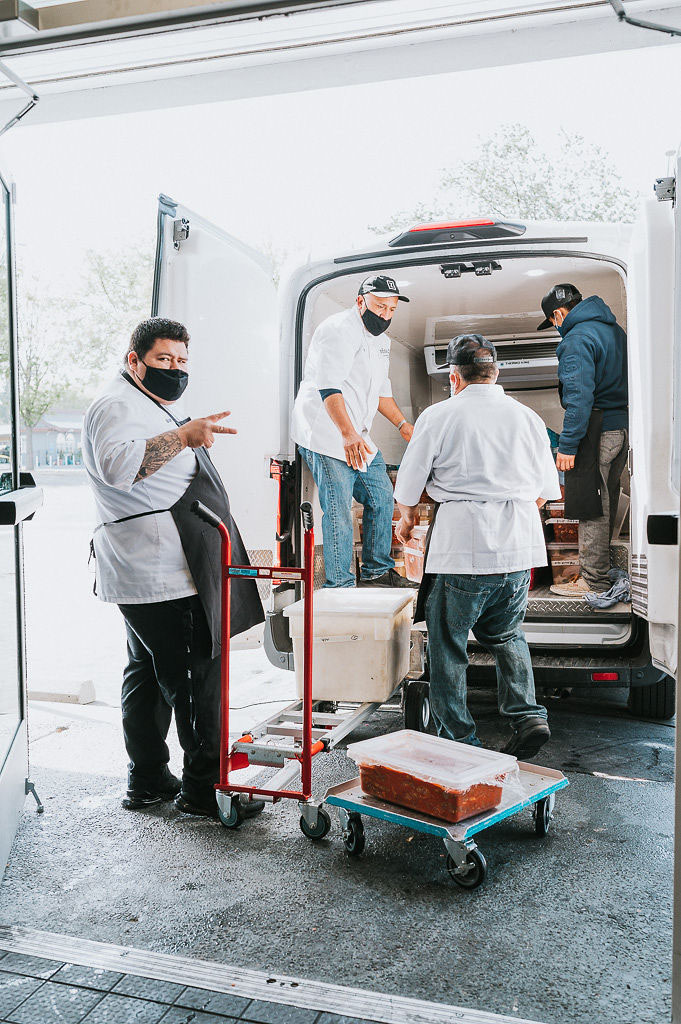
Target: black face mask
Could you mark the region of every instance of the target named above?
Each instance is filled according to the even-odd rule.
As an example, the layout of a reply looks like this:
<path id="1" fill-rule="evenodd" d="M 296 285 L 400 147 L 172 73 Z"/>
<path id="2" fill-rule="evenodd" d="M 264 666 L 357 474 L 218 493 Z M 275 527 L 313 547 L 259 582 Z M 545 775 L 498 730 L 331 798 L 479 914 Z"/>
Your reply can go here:
<path id="1" fill-rule="evenodd" d="M 368 307 L 360 314 L 365 327 L 373 336 L 379 336 L 387 330 L 391 322 L 391 319 L 385 319 L 371 311 Z"/>
<path id="2" fill-rule="evenodd" d="M 146 368 L 146 373 L 143 379 L 138 378 L 146 389 L 159 399 L 169 402 L 177 401 L 183 393 L 188 383 L 188 373 L 182 370 L 169 369 L 153 367 L 140 360 Z"/>

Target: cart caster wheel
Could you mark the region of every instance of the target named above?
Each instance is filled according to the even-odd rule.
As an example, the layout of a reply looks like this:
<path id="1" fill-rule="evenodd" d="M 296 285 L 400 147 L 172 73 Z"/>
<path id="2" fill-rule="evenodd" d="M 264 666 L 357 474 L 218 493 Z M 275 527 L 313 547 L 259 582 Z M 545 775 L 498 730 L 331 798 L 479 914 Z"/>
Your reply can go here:
<path id="1" fill-rule="evenodd" d="M 314 841 L 323 839 L 329 832 L 331 825 L 331 821 L 330 816 L 324 808 L 320 808 L 318 812 L 317 822 L 314 826 L 310 826 L 305 817 L 301 814 L 300 823 L 300 829 L 306 837 Z"/>
<path id="2" fill-rule="evenodd" d="M 232 799 L 230 806 L 229 814 L 225 814 L 218 805 L 218 812 L 219 818 L 223 826 L 230 829 L 235 829 L 240 826 L 244 819 L 240 801 L 238 797 Z"/>
<path id="3" fill-rule="evenodd" d="M 363 825 L 360 814 L 353 813 L 349 815 L 347 823 L 343 833 L 343 840 L 345 849 L 350 855 L 357 856 L 361 855 L 365 848 L 365 837 Z"/>
<path id="4" fill-rule="evenodd" d="M 538 837 L 545 837 L 549 831 L 554 803 L 552 796 L 548 796 L 537 802 L 534 810 L 535 832 Z"/>
<path id="5" fill-rule="evenodd" d="M 466 864 L 468 868 L 465 874 L 457 873 L 457 869 L 456 864 L 450 854 L 447 858 L 447 869 L 454 882 L 462 888 L 470 890 L 478 888 L 483 882 L 486 876 L 487 870 L 486 860 L 481 852 L 476 848 L 469 851 L 466 858 Z"/>

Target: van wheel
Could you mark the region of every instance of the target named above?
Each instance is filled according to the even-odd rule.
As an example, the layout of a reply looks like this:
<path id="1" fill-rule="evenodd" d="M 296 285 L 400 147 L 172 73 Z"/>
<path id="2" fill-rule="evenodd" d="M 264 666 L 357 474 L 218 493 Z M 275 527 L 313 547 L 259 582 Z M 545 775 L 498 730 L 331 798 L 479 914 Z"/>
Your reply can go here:
<path id="1" fill-rule="evenodd" d="M 432 719 L 429 689 L 429 683 L 421 679 L 416 680 L 409 680 L 406 685 L 404 704 L 404 720 L 405 728 L 424 733 L 434 734 L 435 730 L 434 724 Z"/>
<path id="2" fill-rule="evenodd" d="M 650 685 L 630 688 L 628 706 L 631 713 L 638 718 L 666 720 L 672 718 L 675 712 L 676 684 L 672 677 L 663 674 L 658 681 Z"/>

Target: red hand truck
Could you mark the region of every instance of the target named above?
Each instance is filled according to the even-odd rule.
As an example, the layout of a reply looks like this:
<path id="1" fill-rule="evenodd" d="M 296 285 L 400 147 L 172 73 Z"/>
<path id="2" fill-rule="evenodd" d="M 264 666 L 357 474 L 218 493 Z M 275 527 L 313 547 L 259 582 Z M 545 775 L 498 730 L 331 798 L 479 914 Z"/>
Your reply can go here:
<path id="1" fill-rule="evenodd" d="M 312 758 L 329 747 L 327 738 L 313 739 L 312 664 L 314 570 L 314 536 L 312 506 L 308 501 L 300 506 L 304 530 L 304 567 L 244 566 L 231 564 L 231 541 L 227 526 L 215 513 L 196 500 L 192 505 L 192 511 L 201 519 L 218 530 L 221 536 L 222 600 L 221 633 L 221 728 L 219 781 L 215 785 L 220 820 L 227 828 L 236 828 L 243 819 L 243 807 L 238 794 L 275 802 L 282 798 L 298 800 L 301 811 L 301 827 L 309 838 L 323 838 L 330 826 L 329 814 L 317 804 L 312 804 Z M 293 735 L 276 736 L 276 730 L 268 730 L 265 722 L 260 730 L 261 736 L 243 735 L 230 746 L 229 732 L 230 664 L 230 584 L 233 577 L 302 582 L 304 587 L 304 650 L 302 720 L 301 727 L 287 731 Z M 238 784 L 230 780 L 231 773 L 252 765 L 281 768 L 292 759 L 300 763 L 301 789 L 268 788 Z"/>

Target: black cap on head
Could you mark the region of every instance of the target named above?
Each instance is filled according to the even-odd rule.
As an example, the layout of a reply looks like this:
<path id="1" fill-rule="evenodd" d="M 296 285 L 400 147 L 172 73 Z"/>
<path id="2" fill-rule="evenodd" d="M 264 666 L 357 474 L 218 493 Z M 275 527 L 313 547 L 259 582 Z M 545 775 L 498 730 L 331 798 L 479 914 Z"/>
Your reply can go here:
<path id="1" fill-rule="evenodd" d="M 379 297 L 389 297 L 396 296 L 400 301 L 409 302 L 408 298 L 400 293 L 396 281 L 391 277 L 384 275 L 377 275 L 366 278 L 361 284 L 358 293 L 361 296 L 368 294 L 373 294 Z"/>
<path id="2" fill-rule="evenodd" d="M 579 303 L 582 299 L 581 293 L 574 285 L 567 283 L 555 285 L 541 301 L 541 306 L 545 316 L 545 320 L 537 327 L 538 331 L 548 330 L 554 326 L 549 319 L 557 309 L 561 308 L 576 299 Z"/>
<path id="3" fill-rule="evenodd" d="M 457 336 L 449 342 L 447 352 L 447 361 L 450 366 L 463 366 L 496 363 L 496 349 L 492 342 L 478 334 L 466 334 Z"/>

